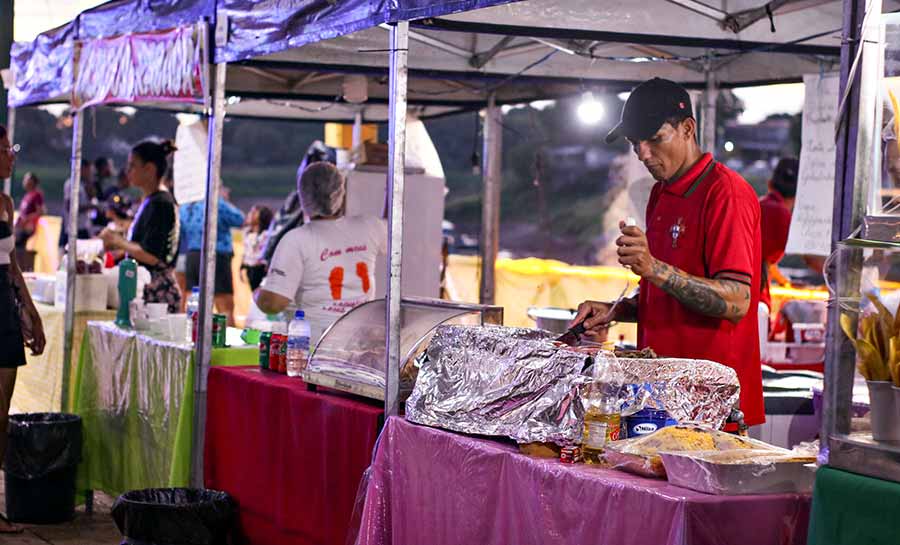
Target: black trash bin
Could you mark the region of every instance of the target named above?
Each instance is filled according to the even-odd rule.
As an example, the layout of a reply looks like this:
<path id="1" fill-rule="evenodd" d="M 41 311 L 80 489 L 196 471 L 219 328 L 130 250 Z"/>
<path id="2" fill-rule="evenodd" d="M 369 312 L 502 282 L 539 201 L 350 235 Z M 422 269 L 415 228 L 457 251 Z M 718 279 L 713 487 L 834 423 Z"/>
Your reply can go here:
<path id="1" fill-rule="evenodd" d="M 10 415 L 7 450 L 4 463 L 6 504 L 7 516 L 11 521 L 41 524 L 57 523 L 70 520 L 74 517 L 76 473 L 82 450 L 82 421 L 78 415 L 58 413 L 28 413 Z"/>
<path id="2" fill-rule="evenodd" d="M 119 530 L 125 539 L 121 545 L 225 545 L 234 519 L 236 508 L 233 499 L 224 492 L 205 489 L 177 488 L 162 488 L 130 491 L 118 497 L 112 508 L 112 515 Z"/>

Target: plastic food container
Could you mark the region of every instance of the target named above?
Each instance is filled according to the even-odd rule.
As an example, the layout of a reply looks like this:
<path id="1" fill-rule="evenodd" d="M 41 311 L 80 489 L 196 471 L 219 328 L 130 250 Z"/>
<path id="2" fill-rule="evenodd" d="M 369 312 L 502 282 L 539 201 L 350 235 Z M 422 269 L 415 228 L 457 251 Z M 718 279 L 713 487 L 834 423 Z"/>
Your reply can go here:
<path id="1" fill-rule="evenodd" d="M 656 409 L 645 408 L 631 415 L 625 417 L 625 438 L 631 438 L 652 433 L 666 426 L 675 424 L 675 422 L 669 418 L 667 411 Z"/>
<path id="2" fill-rule="evenodd" d="M 821 323 L 797 323 L 793 325 L 794 341 L 798 343 L 825 343 L 825 325 Z"/>
<path id="3" fill-rule="evenodd" d="M 660 452 L 669 483 L 674 485 L 714 495 L 742 495 L 792 493 L 811 493 L 815 477 L 815 466 L 810 458 L 792 456 L 791 451 L 775 452 L 768 450 L 742 449 L 727 451 Z"/>
<path id="4" fill-rule="evenodd" d="M 101 311 L 107 309 L 107 282 L 103 274 L 77 274 L 75 281 L 75 311 Z M 66 304 L 66 272 L 57 272 L 54 292 L 55 306 L 64 308 Z"/>

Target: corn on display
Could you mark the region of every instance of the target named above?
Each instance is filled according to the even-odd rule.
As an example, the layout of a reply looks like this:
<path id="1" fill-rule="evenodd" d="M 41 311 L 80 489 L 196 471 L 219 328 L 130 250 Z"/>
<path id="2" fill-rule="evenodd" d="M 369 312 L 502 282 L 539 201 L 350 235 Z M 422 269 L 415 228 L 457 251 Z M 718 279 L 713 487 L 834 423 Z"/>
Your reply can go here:
<path id="1" fill-rule="evenodd" d="M 858 329 L 854 327 L 853 317 L 843 313 L 839 319 L 842 330 L 855 347 L 857 354 L 857 366 L 864 379 L 871 381 L 891 381 L 896 386 L 900 387 L 900 308 L 893 316 L 878 297 L 867 293 L 867 297 L 877 311 L 859 317 Z"/>

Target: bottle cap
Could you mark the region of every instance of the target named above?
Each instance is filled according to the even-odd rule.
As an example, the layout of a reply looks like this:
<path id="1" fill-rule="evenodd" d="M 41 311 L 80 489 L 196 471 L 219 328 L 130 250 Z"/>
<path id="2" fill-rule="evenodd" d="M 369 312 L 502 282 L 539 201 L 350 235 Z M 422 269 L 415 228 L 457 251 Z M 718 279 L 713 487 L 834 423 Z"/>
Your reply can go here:
<path id="1" fill-rule="evenodd" d="M 297 319 L 303 319 L 305 318 L 305 314 L 303 310 L 296 310 L 295 313 L 294 318 Z"/>
<path id="2" fill-rule="evenodd" d="M 198 295 L 200 291 L 200 287 L 198 286 L 194 286 L 192 289 L 192 293 L 197 293 Z"/>

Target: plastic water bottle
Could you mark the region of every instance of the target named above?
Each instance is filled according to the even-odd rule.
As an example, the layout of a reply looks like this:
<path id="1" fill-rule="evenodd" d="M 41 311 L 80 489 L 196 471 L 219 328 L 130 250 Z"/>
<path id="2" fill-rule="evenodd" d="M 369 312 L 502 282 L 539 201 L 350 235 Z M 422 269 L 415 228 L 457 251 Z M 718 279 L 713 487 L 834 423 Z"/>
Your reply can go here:
<path id="1" fill-rule="evenodd" d="M 199 286 L 192 287 L 192 292 L 187 301 L 186 306 L 186 321 L 185 342 L 192 342 L 196 341 L 195 331 L 196 331 L 195 317 L 199 310 L 199 304 L 200 290 Z"/>
<path id="2" fill-rule="evenodd" d="M 297 310 L 288 328 L 287 355 L 286 359 L 287 375 L 293 377 L 299 376 L 301 371 L 307 367 L 310 345 L 310 327 L 309 322 L 305 320 L 305 315 L 303 310 Z"/>

